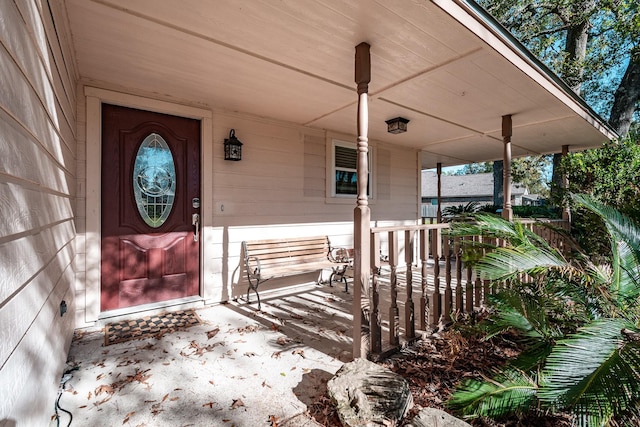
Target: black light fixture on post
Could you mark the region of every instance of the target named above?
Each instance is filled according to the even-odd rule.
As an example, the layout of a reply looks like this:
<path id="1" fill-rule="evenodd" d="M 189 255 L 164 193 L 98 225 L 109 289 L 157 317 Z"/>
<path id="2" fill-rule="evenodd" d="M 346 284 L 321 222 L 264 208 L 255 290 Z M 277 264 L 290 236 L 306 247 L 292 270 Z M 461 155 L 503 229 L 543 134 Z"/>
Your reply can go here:
<path id="1" fill-rule="evenodd" d="M 238 140 L 235 136 L 235 129 L 230 130 L 229 138 L 224 140 L 224 146 L 225 160 L 236 161 L 240 161 L 242 157 L 242 142 Z"/>
<path id="2" fill-rule="evenodd" d="M 386 121 L 387 125 L 387 129 L 389 133 L 396 134 L 402 133 L 407 131 L 407 124 L 409 120 L 401 117 L 397 117 Z"/>

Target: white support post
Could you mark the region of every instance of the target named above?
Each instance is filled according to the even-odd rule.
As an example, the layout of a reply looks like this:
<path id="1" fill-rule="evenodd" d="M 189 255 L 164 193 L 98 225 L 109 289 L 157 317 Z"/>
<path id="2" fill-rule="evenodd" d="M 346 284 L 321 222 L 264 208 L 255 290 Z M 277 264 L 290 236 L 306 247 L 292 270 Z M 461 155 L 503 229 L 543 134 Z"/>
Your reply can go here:
<path id="1" fill-rule="evenodd" d="M 441 197 L 441 183 L 442 167 L 442 163 L 437 163 L 437 213 L 436 222 L 441 224 L 442 220 L 442 211 L 441 204 L 442 206 Z"/>
<path id="2" fill-rule="evenodd" d="M 502 133 L 504 146 L 503 165 L 503 187 L 504 197 L 502 217 L 511 221 L 513 218 L 511 199 L 511 178 L 510 174 L 511 168 L 511 148 L 512 126 L 512 120 L 511 115 L 504 115 L 502 118 Z"/>
<path id="3" fill-rule="evenodd" d="M 357 85 L 358 101 L 357 126 L 357 204 L 354 210 L 354 246 L 355 250 L 354 265 L 353 326 L 353 359 L 360 357 L 366 358 L 369 352 L 369 326 L 367 320 L 367 313 L 370 309 L 368 290 L 371 270 L 370 237 L 370 211 L 367 192 L 368 182 L 368 86 L 371 74 L 370 53 L 370 45 L 363 42 L 356 46 L 355 59 L 355 81 Z"/>

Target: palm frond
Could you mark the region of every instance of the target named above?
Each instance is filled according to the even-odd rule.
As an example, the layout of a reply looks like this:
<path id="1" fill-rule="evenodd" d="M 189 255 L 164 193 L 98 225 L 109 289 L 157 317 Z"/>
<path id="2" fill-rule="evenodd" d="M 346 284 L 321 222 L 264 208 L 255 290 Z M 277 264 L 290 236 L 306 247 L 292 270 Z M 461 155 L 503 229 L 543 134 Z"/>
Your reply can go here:
<path id="1" fill-rule="evenodd" d="M 501 373 L 493 379 L 470 379 L 463 382 L 456 390 L 447 404 L 449 408 L 463 415 L 472 416 L 478 416 L 499 417 L 513 413 L 521 413 L 527 411 L 535 405 L 538 386 L 535 379 L 519 370 L 511 369 Z"/>
<path id="2" fill-rule="evenodd" d="M 622 329 L 632 327 L 628 322 L 618 319 L 602 319 L 580 328 L 578 332 L 559 342 L 547 359 L 547 363 L 543 373 L 544 383 L 538 394 L 541 402 L 547 407 L 559 409 L 569 408 L 575 413 L 580 424 L 584 426 L 603 425 L 615 414 L 638 406 L 640 397 L 640 346 L 637 341 L 625 340 L 621 333 Z"/>
<path id="3" fill-rule="evenodd" d="M 486 238 L 483 242 L 486 246 L 487 238 L 498 239 L 509 241 L 511 245 L 518 246 L 524 243 L 530 244 L 532 242 L 543 245 L 547 245 L 546 241 L 539 236 L 523 226 L 522 222 L 516 221 L 509 221 L 495 215 L 481 213 L 472 215 L 473 222 L 456 222 L 451 224 L 451 229 L 447 232 L 454 237 L 479 236 Z"/>
<path id="4" fill-rule="evenodd" d="M 534 276 L 546 272 L 550 269 L 554 269 L 559 271 L 570 270 L 571 266 L 567 262 L 558 252 L 547 248 L 541 248 L 533 246 L 521 246 L 519 247 L 511 247 L 497 248 L 493 251 L 486 254 L 484 258 L 476 264 L 476 271 L 484 278 L 491 280 L 507 280 L 512 279 L 523 273 Z"/>
<path id="5" fill-rule="evenodd" d="M 640 322 L 640 228 L 627 217 L 587 196 L 573 196 L 576 201 L 599 216 L 605 225 L 611 244 L 611 265 L 596 265 L 581 251 L 576 251 L 569 260 L 521 224 L 486 215 L 478 215 L 476 224 L 452 225 L 452 235 L 481 235 L 488 238 L 475 243 L 476 255 L 483 255 L 474 265 L 479 277 L 495 281 L 508 281 L 512 287 L 489 298 L 494 311 L 488 331 L 493 334 L 510 329 L 517 330 L 528 346 L 506 369 L 492 379 L 466 381 L 455 392 L 449 405 L 465 414 L 496 416 L 531 408 L 536 404 L 543 409 L 572 411 L 578 426 L 607 426 L 615 416 L 618 420 L 638 418 L 640 413 L 640 332 L 636 327 Z M 489 239 L 501 239 L 506 245 L 497 245 Z M 523 273 L 534 280 L 519 281 Z"/>
<path id="6" fill-rule="evenodd" d="M 622 241 L 626 242 L 630 249 L 635 255 L 635 259 L 640 259 L 640 229 L 636 223 L 628 217 L 617 210 L 611 207 L 605 205 L 586 195 L 576 195 L 572 196 L 576 202 L 590 210 L 602 218 L 605 226 L 615 241 Z"/>
<path id="7" fill-rule="evenodd" d="M 495 309 L 495 314 L 489 318 L 487 330 L 489 338 L 510 329 L 514 329 L 527 339 L 547 341 L 551 339 L 561 337 L 561 333 L 556 327 L 552 325 L 547 314 L 552 310 L 555 303 L 545 295 L 538 293 L 534 294 L 521 292 L 517 287 L 513 289 L 502 289 L 498 293 L 488 296 L 489 305 Z"/>
<path id="8" fill-rule="evenodd" d="M 553 316 L 562 320 L 575 322 L 576 327 L 597 319 L 610 316 L 611 311 L 610 302 L 610 297 L 605 287 L 601 286 L 598 281 L 592 279 L 590 273 L 576 269 L 580 275 L 574 274 L 557 275 L 557 277 L 552 275 L 547 276 L 546 281 L 545 288 L 542 292 L 546 294 L 552 295 L 563 304 Z"/>
<path id="9" fill-rule="evenodd" d="M 489 280 L 509 280 L 522 273 L 534 275 L 553 269 L 567 269 L 570 265 L 561 252 L 550 246 L 546 240 L 517 221 L 508 221 L 495 215 L 477 214 L 473 223 L 453 223 L 448 234 L 455 237 L 482 236 L 482 239 L 462 240 L 465 247 L 465 262 L 471 262 L 476 267 L 476 271 Z M 495 244 L 497 240 L 508 243 L 506 246 Z"/>
<path id="10" fill-rule="evenodd" d="M 524 351 L 514 359 L 508 363 L 508 366 L 526 372 L 538 372 L 544 365 L 553 348 L 554 343 L 550 340 L 539 340 L 529 345 L 525 351 Z"/>
<path id="11" fill-rule="evenodd" d="M 613 275 L 610 285 L 610 290 L 623 306 L 629 306 L 638 309 L 638 297 L 640 297 L 640 228 L 629 218 L 612 208 L 604 205 L 585 195 L 573 195 L 574 200 L 601 217 L 610 236 L 612 252 L 612 267 Z"/>

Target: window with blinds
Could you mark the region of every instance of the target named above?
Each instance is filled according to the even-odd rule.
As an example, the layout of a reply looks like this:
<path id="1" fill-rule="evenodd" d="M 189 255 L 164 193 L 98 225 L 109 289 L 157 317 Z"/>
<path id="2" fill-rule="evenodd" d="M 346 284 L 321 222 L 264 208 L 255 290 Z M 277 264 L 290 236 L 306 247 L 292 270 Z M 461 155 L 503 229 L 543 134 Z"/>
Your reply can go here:
<path id="1" fill-rule="evenodd" d="M 356 145 L 342 142 L 334 141 L 334 149 L 333 151 L 334 163 L 333 187 L 335 196 L 353 196 L 357 195 L 357 152 Z M 368 178 L 367 189 L 367 193 L 370 197 L 370 181 Z"/>

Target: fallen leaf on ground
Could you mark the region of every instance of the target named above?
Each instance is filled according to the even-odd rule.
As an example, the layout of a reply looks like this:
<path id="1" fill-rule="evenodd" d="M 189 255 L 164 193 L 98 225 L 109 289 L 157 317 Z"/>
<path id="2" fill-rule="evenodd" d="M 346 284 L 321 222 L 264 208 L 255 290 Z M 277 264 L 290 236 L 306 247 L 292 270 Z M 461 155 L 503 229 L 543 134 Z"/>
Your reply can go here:
<path id="1" fill-rule="evenodd" d="M 297 349 L 291 352 L 293 353 L 291 354 L 295 355 L 299 355 L 303 358 L 305 358 L 305 355 L 303 350 L 301 349 Z"/>
<path id="2" fill-rule="evenodd" d="M 219 328 L 215 328 L 215 329 L 208 331 L 207 334 L 208 339 L 210 339 L 214 337 L 218 334 L 220 330 Z"/>
<path id="3" fill-rule="evenodd" d="M 291 342 L 292 340 L 286 337 L 279 337 L 276 342 L 277 342 L 277 344 L 284 346 Z"/>
<path id="4" fill-rule="evenodd" d="M 248 325 L 248 326 L 240 328 L 237 330 L 241 335 L 245 333 L 252 333 L 257 331 L 258 329 L 258 327 L 254 325 Z"/>
<path id="5" fill-rule="evenodd" d="M 241 399 L 234 399 L 231 406 L 231 409 L 236 409 L 240 407 L 245 406 Z"/>
<path id="6" fill-rule="evenodd" d="M 137 382 L 149 386 L 149 385 L 146 381 L 151 375 L 146 373 L 151 370 L 149 369 L 142 371 L 138 370 L 137 369 L 133 375 L 128 375 L 125 379 L 111 385 L 118 389 L 122 388 L 127 383 Z"/>
<path id="7" fill-rule="evenodd" d="M 278 420 L 279 420 L 276 416 L 272 415 L 270 415 L 268 421 L 269 422 L 271 427 L 278 427 Z"/>
<path id="8" fill-rule="evenodd" d="M 164 411 L 165 410 L 161 408 L 161 404 L 155 404 L 151 406 L 153 407 L 152 408 L 151 412 L 154 416 Z"/>
<path id="9" fill-rule="evenodd" d="M 122 424 L 124 424 L 128 423 L 130 419 L 135 413 L 135 411 L 131 411 L 133 412 L 129 412 L 125 417 Z"/>
<path id="10" fill-rule="evenodd" d="M 94 402 L 94 406 L 98 406 L 110 400 L 112 396 L 109 396 L 104 399 L 103 400 Z"/>
<path id="11" fill-rule="evenodd" d="M 94 394 L 97 396 L 104 392 L 105 393 L 109 394 L 113 394 L 114 392 L 114 388 L 109 385 L 99 385 L 95 390 Z"/>

